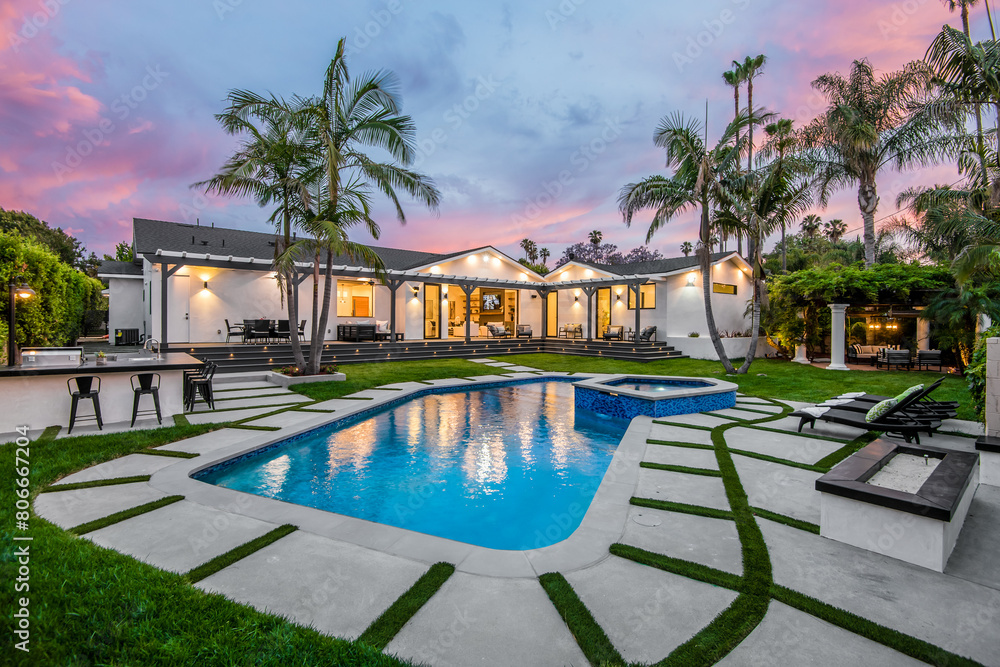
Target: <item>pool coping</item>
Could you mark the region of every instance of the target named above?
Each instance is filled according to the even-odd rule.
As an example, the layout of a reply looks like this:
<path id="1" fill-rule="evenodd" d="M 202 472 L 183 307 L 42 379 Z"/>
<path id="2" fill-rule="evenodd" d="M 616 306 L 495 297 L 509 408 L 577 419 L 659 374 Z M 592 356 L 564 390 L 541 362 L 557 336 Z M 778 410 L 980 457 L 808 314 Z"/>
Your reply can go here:
<path id="1" fill-rule="evenodd" d="M 169 495 L 183 495 L 189 502 L 277 524 L 291 523 L 310 533 L 421 562 L 431 563 L 442 561 L 454 563 L 458 571 L 479 575 L 509 578 L 534 578 L 547 572 L 577 570 L 594 565 L 609 557 L 608 547 L 623 536 L 649 434 L 652 424 L 652 417 L 639 416 L 632 419 L 579 526 L 564 539 L 548 546 L 527 550 L 502 550 L 477 546 L 444 538 L 217 486 L 192 478 L 196 473 L 338 420 L 435 389 L 493 385 L 513 380 L 567 379 L 566 372 L 512 373 L 512 374 L 445 384 L 441 381 L 432 386 L 417 386 L 385 391 L 385 395 L 327 415 L 303 414 L 303 423 L 276 431 L 249 435 L 244 442 L 215 450 L 161 469 L 152 475 L 148 484 Z M 569 377 L 589 380 L 613 376 L 601 374 L 583 374 Z M 558 516 L 553 516 L 553 526 L 562 531 Z"/>
<path id="2" fill-rule="evenodd" d="M 578 386 L 608 394 L 626 396 L 643 400 L 656 401 L 732 392 L 738 392 L 739 388 L 737 384 L 722 380 L 711 378 L 683 376 L 669 376 L 634 374 L 616 374 L 591 378 L 574 384 Z M 659 393 L 616 386 L 609 383 L 629 379 L 660 379 L 665 378 L 678 381 L 694 381 L 708 383 L 710 386 L 673 390 L 668 393 Z"/>

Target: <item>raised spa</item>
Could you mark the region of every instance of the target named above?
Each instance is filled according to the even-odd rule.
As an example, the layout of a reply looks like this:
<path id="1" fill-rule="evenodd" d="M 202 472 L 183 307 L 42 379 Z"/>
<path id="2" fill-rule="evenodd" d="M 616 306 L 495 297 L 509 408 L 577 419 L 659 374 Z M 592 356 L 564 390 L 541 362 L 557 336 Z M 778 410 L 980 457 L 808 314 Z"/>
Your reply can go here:
<path id="1" fill-rule="evenodd" d="M 616 418 L 629 419 L 639 415 L 659 417 L 725 409 L 734 407 L 736 403 L 737 384 L 709 378 L 641 375 L 615 375 L 575 383 L 575 404 L 577 408 Z"/>

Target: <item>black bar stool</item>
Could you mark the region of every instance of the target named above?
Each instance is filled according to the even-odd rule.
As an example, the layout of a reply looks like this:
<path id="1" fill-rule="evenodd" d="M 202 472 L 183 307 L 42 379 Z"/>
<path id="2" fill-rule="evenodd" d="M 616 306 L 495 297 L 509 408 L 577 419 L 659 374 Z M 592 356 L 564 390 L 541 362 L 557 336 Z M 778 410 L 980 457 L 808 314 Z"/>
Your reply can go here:
<path id="1" fill-rule="evenodd" d="M 214 396 L 212 386 L 212 381 L 217 365 L 213 362 L 208 362 L 204 367 L 204 372 L 200 374 L 192 374 L 187 377 L 188 388 L 186 402 L 186 411 L 190 412 L 194 410 L 194 406 L 197 400 L 199 394 L 208 405 L 210 410 L 214 410 Z"/>
<path id="2" fill-rule="evenodd" d="M 134 394 L 131 426 L 134 426 L 138 413 L 138 409 L 141 396 L 145 394 L 150 394 L 153 398 L 158 424 L 162 424 L 160 407 L 158 395 L 158 391 L 160 384 L 160 375 L 157 373 L 146 373 L 131 376 L 130 380 Z M 150 414 L 151 411 L 145 410 L 142 414 Z M 138 386 L 136 386 L 136 380 L 138 380 Z"/>
<path id="3" fill-rule="evenodd" d="M 103 430 L 103 424 L 101 414 L 99 399 L 101 380 L 99 376 L 80 376 L 67 380 L 67 386 L 72 399 L 69 427 L 67 434 L 71 433 L 76 420 L 78 402 L 82 399 L 92 399 L 95 415 L 94 417 L 84 417 L 80 419 L 96 419 L 99 430 Z M 77 391 L 73 390 L 72 383 L 76 383 Z M 93 387 L 96 380 L 96 389 Z"/>

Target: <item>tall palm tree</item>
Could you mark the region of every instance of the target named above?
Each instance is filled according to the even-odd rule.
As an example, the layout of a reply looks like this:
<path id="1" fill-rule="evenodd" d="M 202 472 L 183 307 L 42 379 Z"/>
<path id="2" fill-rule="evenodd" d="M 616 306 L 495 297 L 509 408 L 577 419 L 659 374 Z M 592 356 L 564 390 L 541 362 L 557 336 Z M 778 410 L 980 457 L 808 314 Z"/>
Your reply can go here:
<path id="1" fill-rule="evenodd" d="M 303 140 L 306 130 L 299 109 L 274 96 L 266 97 L 245 90 L 231 90 L 228 96 L 228 107 L 216 117 L 228 134 L 242 137 L 239 147 L 227 160 L 217 175 L 193 185 L 206 191 L 231 196 L 251 196 L 262 206 L 277 204 L 269 219 L 276 225 L 275 259 L 292 246 L 292 229 L 308 199 L 308 185 L 318 177 L 317 152 Z M 295 269 L 276 271 L 290 322 L 298 322 L 298 289 L 294 278 Z M 297 327 L 292 327 L 290 340 L 296 367 L 305 368 L 305 362 Z"/>
<path id="2" fill-rule="evenodd" d="M 738 61 L 732 60 L 733 69 L 722 73 L 722 76 L 725 83 L 733 88 L 734 96 L 734 122 L 740 115 L 740 87 L 745 80 L 745 72 Z M 737 253 L 742 256 L 743 252 L 742 243 L 742 236 L 738 233 L 736 234 L 737 244 Z M 738 145 L 740 140 L 738 131 L 734 139 L 734 145 Z M 726 240 L 727 234 L 723 231 L 721 239 Z M 737 164 L 737 173 L 740 168 Z"/>
<path id="3" fill-rule="evenodd" d="M 778 121 L 766 125 L 764 129 L 768 139 L 761 151 L 762 157 L 774 157 L 779 168 L 783 168 L 786 157 L 793 151 L 796 145 L 796 136 L 793 130 L 793 122 L 789 119 L 779 119 Z M 787 256 L 786 233 L 787 222 L 786 216 L 783 212 L 780 216 L 781 242 L 782 271 L 787 271 Z"/>
<path id="4" fill-rule="evenodd" d="M 979 0 L 942 0 L 951 13 L 959 8 L 964 34 L 971 44 L 971 39 L 969 19 L 969 8 L 975 6 Z M 974 103 L 974 113 L 976 124 L 977 151 L 981 162 L 981 167 L 984 173 L 986 172 L 985 160 L 981 106 L 979 103 Z"/>
<path id="5" fill-rule="evenodd" d="M 588 234 L 589 242 L 595 246 L 599 246 L 603 238 L 603 233 L 598 230 L 593 230 Z"/>
<path id="6" fill-rule="evenodd" d="M 525 254 L 525 259 L 530 259 L 530 250 L 532 242 L 529 238 L 525 238 L 520 241 L 519 245 Z"/>
<path id="7" fill-rule="evenodd" d="M 840 219 L 832 219 L 824 223 L 824 233 L 831 242 L 835 244 L 842 238 L 847 229 L 847 224 Z"/>
<path id="8" fill-rule="evenodd" d="M 815 238 L 818 234 L 822 224 L 822 219 L 816 214 L 808 214 L 803 219 L 801 223 L 801 229 L 804 236 L 810 239 Z"/>
<path id="9" fill-rule="evenodd" d="M 539 253 L 541 260 L 542 265 L 546 267 L 547 259 L 552 255 L 549 249 L 544 247 L 540 249 Z"/>
<path id="10" fill-rule="evenodd" d="M 372 194 L 378 190 L 393 204 L 399 223 L 405 223 L 405 216 L 396 190 L 401 190 L 429 208 L 436 209 L 440 200 L 440 193 L 429 178 L 406 168 L 415 158 L 414 127 L 411 117 L 402 115 L 395 76 L 385 71 L 367 73 L 352 83 L 345 56 L 345 39 L 341 38 L 326 72 L 321 96 L 303 101 L 302 112 L 313 135 L 323 171 L 322 188 L 312 226 L 325 254 L 324 293 L 321 312 L 314 326 L 309 367 L 311 374 L 319 370 L 332 293 L 332 264 L 335 256 L 345 254 L 380 273 L 385 270 L 381 260 L 369 247 L 348 242 L 348 230 L 359 224 L 375 239 L 379 238 L 381 228 L 371 216 Z M 377 162 L 364 153 L 366 148 L 375 148 L 390 155 L 392 162 Z"/>
<path id="11" fill-rule="evenodd" d="M 876 180 L 879 172 L 888 166 L 899 170 L 932 165 L 949 152 L 955 141 L 940 131 L 944 119 L 937 108 L 926 104 L 931 73 L 923 62 L 911 62 L 898 71 L 877 77 L 870 63 L 865 59 L 855 61 L 847 79 L 838 73 L 821 75 L 812 85 L 827 97 L 829 109 L 804 128 L 801 141 L 808 149 L 807 156 L 816 169 L 816 187 L 821 205 L 826 206 L 832 191 L 857 184 L 859 209 L 864 220 L 865 265 L 869 268 L 875 261 L 875 232 L 874 217 L 879 201 Z"/>
<path id="12" fill-rule="evenodd" d="M 761 71 L 767 59 L 764 54 L 760 54 L 754 57 L 747 56 L 744 61 L 740 66 L 742 73 L 742 78 L 747 82 L 748 107 L 748 111 L 751 116 L 754 112 L 753 107 L 753 80 Z M 750 123 L 748 130 L 749 136 L 748 147 L 747 172 L 752 171 L 753 159 L 753 123 Z"/>
<path id="13" fill-rule="evenodd" d="M 693 250 L 693 247 L 690 241 L 686 241 L 681 244 L 680 249 L 684 256 L 688 257 Z"/>
<path id="14" fill-rule="evenodd" d="M 716 204 L 731 197 L 724 176 L 736 173 L 741 144 L 733 144 L 735 135 L 746 126 L 750 119 L 744 114 L 728 125 L 714 148 L 707 148 L 707 140 L 702 138 L 703 126 L 695 119 L 685 119 L 682 114 L 676 113 L 662 118 L 654 135 L 654 144 L 666 150 L 666 166 L 675 172 L 671 178 L 655 175 L 623 187 L 619 194 L 618 203 L 625 223 L 630 226 L 635 215 L 640 211 L 651 208 L 655 210 L 646 235 L 646 244 L 650 243 L 654 234 L 670 220 L 691 209 L 700 209 L 699 244 L 697 250 L 701 270 L 707 327 L 719 358 L 728 373 L 735 372 L 722 344 L 714 317 L 711 300 L 711 247 L 713 243 L 712 210 Z"/>

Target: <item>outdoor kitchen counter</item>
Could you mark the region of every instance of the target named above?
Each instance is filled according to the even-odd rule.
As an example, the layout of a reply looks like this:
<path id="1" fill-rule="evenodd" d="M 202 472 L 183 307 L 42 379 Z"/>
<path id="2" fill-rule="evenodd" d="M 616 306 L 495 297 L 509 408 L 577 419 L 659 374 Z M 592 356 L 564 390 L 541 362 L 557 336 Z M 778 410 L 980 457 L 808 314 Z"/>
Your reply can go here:
<path id="1" fill-rule="evenodd" d="M 163 419 L 183 412 L 183 371 L 201 367 L 203 362 L 186 353 L 170 352 L 162 354 L 160 359 L 148 354 L 129 357 L 122 355 L 99 366 L 91 356 L 83 365 L 72 363 L 23 364 L 0 369 L 0 435 L 13 434 L 18 427 L 28 426 L 32 440 L 47 427 L 54 425 L 68 427 L 71 401 L 67 383 L 71 378 L 81 376 L 98 376 L 101 380 L 100 404 L 104 423 L 130 422 L 134 395 L 131 384 L 132 375 L 143 373 L 160 373 L 159 399 Z M 84 418 L 93 416 L 92 400 L 80 400 L 77 414 L 77 426 L 95 423 Z M 153 410 L 152 397 L 144 396 L 140 402 L 139 411 Z"/>

